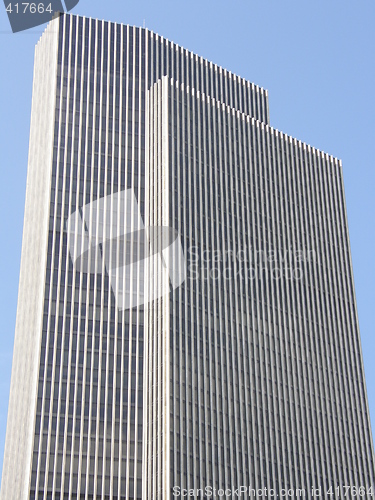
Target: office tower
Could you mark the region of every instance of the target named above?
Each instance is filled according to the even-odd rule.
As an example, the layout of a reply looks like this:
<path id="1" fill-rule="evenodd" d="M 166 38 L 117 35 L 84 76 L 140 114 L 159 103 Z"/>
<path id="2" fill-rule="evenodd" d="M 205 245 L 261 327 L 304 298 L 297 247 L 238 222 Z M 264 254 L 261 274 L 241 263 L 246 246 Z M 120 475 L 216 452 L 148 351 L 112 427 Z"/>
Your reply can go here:
<path id="1" fill-rule="evenodd" d="M 49 24 L 36 49 L 26 207 L 15 342 L 1 498 L 168 499 L 180 488 L 270 488 L 305 489 L 307 498 L 312 498 L 311 488 L 365 487 L 365 497 L 374 481 L 373 450 L 355 299 L 341 162 L 274 129 L 269 125 L 267 92 L 147 30 L 66 15 Z M 112 206 L 122 207 L 121 196 L 133 191 L 131 199 L 132 260 L 139 261 L 140 243 L 134 236 L 149 228 L 175 228 L 185 253 L 187 279 L 175 289 L 162 273 L 159 283 L 145 281 L 146 293 L 159 284 L 163 291 L 162 297 L 129 309 L 119 305 L 117 289 L 105 264 L 119 255 L 118 233 L 114 234 Z M 86 233 L 91 244 L 81 249 L 87 260 L 78 267 L 71 243 L 81 239 Z M 140 295 L 140 277 L 129 294 Z"/>

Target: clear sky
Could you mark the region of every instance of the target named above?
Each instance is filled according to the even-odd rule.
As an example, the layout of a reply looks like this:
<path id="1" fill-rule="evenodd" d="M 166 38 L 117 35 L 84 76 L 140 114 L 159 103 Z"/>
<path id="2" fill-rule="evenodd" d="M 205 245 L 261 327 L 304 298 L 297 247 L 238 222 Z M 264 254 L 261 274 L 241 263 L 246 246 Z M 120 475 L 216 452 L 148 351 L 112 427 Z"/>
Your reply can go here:
<path id="1" fill-rule="evenodd" d="M 358 309 L 372 426 L 375 432 L 375 350 L 374 321 L 375 299 L 375 121 L 375 2 L 371 0 L 352 1 L 342 0 L 314 0 L 309 2 L 298 0 L 183 0 L 133 0 L 81 0 L 72 13 L 133 25 L 146 27 L 251 81 L 269 90 L 271 124 L 276 128 L 306 142 L 343 160 L 345 186 Z M 11 33 L 5 10 L 1 2 L 0 9 L 0 231 L 1 239 L 0 256 L 0 475 L 2 470 L 16 313 L 28 152 L 34 47 L 45 26 L 17 34 Z"/>

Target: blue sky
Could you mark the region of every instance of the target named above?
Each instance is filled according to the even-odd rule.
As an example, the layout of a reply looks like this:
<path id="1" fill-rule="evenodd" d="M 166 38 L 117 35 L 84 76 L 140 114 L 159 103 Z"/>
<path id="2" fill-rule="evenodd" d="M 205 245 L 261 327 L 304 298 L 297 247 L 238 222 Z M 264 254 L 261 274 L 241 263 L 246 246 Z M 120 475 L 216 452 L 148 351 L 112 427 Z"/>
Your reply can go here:
<path id="1" fill-rule="evenodd" d="M 349 1 L 338 0 L 305 2 L 295 0 L 277 1 L 232 0 L 150 1 L 81 0 L 73 12 L 82 15 L 140 26 L 145 22 L 148 28 L 269 90 L 271 125 L 343 160 L 345 186 L 356 291 L 372 426 L 375 432 L 375 342 L 373 312 L 375 305 L 375 167 L 373 147 L 375 143 L 375 29 L 375 4 L 373 0 Z M 11 33 L 5 10 L 1 4 L 0 9 L 0 226 L 1 243 L 0 255 L 0 475 L 2 469 L 13 346 L 20 261 L 29 136 L 34 47 L 44 27 L 17 34 Z"/>

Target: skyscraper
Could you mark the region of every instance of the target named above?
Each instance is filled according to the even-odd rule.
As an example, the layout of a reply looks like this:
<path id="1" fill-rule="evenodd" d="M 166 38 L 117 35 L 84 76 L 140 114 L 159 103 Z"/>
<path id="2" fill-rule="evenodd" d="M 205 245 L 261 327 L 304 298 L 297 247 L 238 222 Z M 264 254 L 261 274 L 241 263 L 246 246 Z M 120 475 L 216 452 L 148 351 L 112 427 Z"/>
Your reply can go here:
<path id="1" fill-rule="evenodd" d="M 359 489 L 370 499 L 374 479 L 374 458 L 354 290 L 341 162 L 270 127 L 267 92 L 145 29 L 65 15 L 49 24 L 36 49 L 28 176 L 18 309 L 1 498 L 168 499 L 185 489 L 240 488 L 305 491 L 305 498 L 312 498 L 312 488 L 321 488 L 324 497 L 347 485 Z M 131 271 L 127 283 L 131 308 L 121 301 L 118 282 L 114 285 L 122 252 L 129 251 L 129 269 L 144 256 L 150 237 L 147 227 L 176 229 L 186 261 L 186 278 L 173 287 L 168 275 L 153 273 L 158 261 L 150 261 L 145 270 L 146 280 Z M 152 294 L 154 286 L 162 288 L 162 294 Z M 129 221 L 120 213 L 131 211 Z"/>

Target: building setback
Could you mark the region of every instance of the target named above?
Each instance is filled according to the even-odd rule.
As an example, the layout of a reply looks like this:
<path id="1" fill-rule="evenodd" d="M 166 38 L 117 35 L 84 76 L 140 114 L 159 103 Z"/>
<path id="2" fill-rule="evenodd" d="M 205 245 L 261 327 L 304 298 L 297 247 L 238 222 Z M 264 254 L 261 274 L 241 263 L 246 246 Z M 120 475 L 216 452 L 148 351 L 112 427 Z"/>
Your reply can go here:
<path id="1" fill-rule="evenodd" d="M 367 499 L 374 484 L 374 458 L 355 296 L 341 161 L 270 127 L 267 92 L 148 30 L 64 14 L 49 24 L 36 47 L 25 216 L 13 365 L 1 493 L 1 500 L 39 499 L 173 499 L 173 488 L 236 488 L 240 487 L 305 489 L 305 498 L 313 498 L 311 488 L 364 487 Z M 119 309 L 108 273 L 75 268 L 69 249 L 74 234 L 69 217 L 76 213 L 85 216 L 86 206 L 130 189 L 134 192 L 145 227 L 166 226 L 177 229 L 185 255 L 187 276 L 183 284 L 174 290 L 163 281 L 165 296 L 128 311 Z M 114 239 L 109 245 L 92 246 L 90 252 L 103 258 L 117 245 Z M 100 232 L 94 219 L 85 230 L 92 236 Z M 135 294 L 142 286 L 135 279 Z"/>

